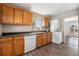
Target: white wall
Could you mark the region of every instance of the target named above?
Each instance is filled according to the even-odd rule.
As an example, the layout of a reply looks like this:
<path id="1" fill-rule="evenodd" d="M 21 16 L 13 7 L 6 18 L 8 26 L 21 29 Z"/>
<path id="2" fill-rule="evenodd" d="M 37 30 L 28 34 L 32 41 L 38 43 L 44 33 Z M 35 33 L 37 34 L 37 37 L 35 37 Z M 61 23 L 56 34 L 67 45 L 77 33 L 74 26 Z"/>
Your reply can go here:
<path id="1" fill-rule="evenodd" d="M 12 32 L 27 32 L 32 31 L 32 26 L 28 26 L 18 25 L 3 25 L 2 27 L 2 31 L 3 33 Z"/>

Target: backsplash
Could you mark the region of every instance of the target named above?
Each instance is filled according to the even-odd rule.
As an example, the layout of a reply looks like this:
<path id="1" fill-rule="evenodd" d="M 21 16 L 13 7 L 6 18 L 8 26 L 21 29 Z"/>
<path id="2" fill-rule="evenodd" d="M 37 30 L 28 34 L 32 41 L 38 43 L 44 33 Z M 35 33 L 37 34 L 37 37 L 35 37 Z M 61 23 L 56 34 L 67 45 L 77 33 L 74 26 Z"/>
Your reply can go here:
<path id="1" fill-rule="evenodd" d="M 32 26 L 28 26 L 18 25 L 2 25 L 2 31 L 3 33 L 16 32 L 27 32 L 32 31 Z"/>

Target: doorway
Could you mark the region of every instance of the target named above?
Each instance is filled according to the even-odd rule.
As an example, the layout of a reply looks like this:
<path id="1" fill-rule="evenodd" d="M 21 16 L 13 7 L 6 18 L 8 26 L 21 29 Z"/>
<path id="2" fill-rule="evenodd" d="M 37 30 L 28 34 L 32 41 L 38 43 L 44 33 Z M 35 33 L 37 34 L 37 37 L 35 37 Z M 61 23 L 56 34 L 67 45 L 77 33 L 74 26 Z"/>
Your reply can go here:
<path id="1" fill-rule="evenodd" d="M 74 17 L 64 18 L 64 33 L 65 39 L 65 43 L 67 43 L 67 45 L 71 48 L 76 49 L 74 50 L 78 50 L 78 16 L 72 16 Z"/>

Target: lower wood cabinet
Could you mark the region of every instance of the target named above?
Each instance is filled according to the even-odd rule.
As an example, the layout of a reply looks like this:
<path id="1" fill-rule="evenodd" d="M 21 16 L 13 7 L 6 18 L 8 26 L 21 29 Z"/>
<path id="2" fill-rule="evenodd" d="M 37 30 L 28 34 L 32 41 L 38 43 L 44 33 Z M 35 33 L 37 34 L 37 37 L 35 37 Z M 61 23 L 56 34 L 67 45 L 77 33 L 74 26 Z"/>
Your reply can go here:
<path id="1" fill-rule="evenodd" d="M 2 45 L 2 55 L 5 56 L 13 56 L 13 42 L 9 41 L 11 42 L 4 42 Z"/>
<path id="2" fill-rule="evenodd" d="M 0 44 L 0 56 L 2 56 L 2 44 Z"/>
<path id="3" fill-rule="evenodd" d="M 20 37 L 14 37 L 14 54 L 17 55 L 22 55 L 24 52 L 24 37 L 22 36 L 18 36 Z"/>
<path id="4" fill-rule="evenodd" d="M 24 37 L 23 36 L 19 36 L 17 37 L 5 38 L 0 39 L 0 56 L 11 56 L 22 55 L 24 52 Z"/>
<path id="5" fill-rule="evenodd" d="M 47 44 L 52 42 L 52 33 L 51 32 L 47 32 L 49 33 L 37 34 L 36 41 L 36 46 L 37 48 Z"/>
<path id="6" fill-rule="evenodd" d="M 51 43 L 52 41 L 52 33 L 50 31 L 47 35 L 47 43 Z"/>
<path id="7" fill-rule="evenodd" d="M 43 45 L 46 45 L 47 43 L 47 33 L 43 34 Z"/>
<path id="8" fill-rule="evenodd" d="M 13 38 L 3 38 L 1 39 L 0 40 L 0 56 L 13 56 Z"/>
<path id="9" fill-rule="evenodd" d="M 36 39 L 36 46 L 37 48 L 42 46 L 42 42 L 43 36 L 42 34 L 37 34 Z"/>

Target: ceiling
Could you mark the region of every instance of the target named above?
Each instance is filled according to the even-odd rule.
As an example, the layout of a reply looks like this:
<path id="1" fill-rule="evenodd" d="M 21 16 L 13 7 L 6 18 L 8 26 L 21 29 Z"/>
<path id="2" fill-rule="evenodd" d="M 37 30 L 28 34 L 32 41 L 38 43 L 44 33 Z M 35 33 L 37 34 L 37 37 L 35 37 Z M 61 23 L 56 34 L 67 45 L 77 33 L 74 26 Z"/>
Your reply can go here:
<path id="1" fill-rule="evenodd" d="M 14 5 L 18 7 L 20 7 L 24 9 L 29 10 L 33 12 L 34 12 L 44 15 L 58 15 L 63 13 L 74 9 L 78 7 L 79 5 L 78 3 L 12 3 L 12 5 Z"/>

